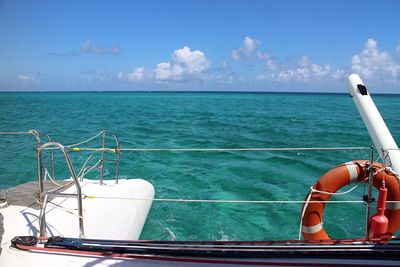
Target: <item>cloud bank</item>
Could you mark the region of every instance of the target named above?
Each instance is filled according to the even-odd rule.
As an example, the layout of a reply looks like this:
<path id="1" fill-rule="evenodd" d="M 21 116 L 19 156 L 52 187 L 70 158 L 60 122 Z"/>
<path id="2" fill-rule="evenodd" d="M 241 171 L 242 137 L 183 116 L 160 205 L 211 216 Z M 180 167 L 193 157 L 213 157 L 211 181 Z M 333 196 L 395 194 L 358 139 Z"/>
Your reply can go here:
<path id="1" fill-rule="evenodd" d="M 395 58 L 385 51 L 380 51 L 376 41 L 371 38 L 367 40 L 360 52 L 352 56 L 347 67 L 337 69 L 333 69 L 330 63 L 320 64 L 311 61 L 309 55 L 304 55 L 296 59 L 293 63 L 281 61 L 273 56 L 271 52 L 261 50 L 261 42 L 250 37 L 246 36 L 241 46 L 237 49 L 231 50 L 231 59 L 236 62 L 245 61 L 260 61 L 264 62 L 264 71 L 257 75 L 257 80 L 262 81 L 285 82 L 305 82 L 328 81 L 335 81 L 344 79 L 349 73 L 356 73 L 369 80 L 382 81 L 393 83 L 400 83 L 400 64 L 396 62 Z M 396 48 L 397 53 L 400 53 L 400 44 Z"/>
<path id="2" fill-rule="evenodd" d="M 360 50 L 355 52 L 341 68 L 333 68 L 330 62 L 316 62 L 308 55 L 303 55 L 293 58 L 283 58 L 262 47 L 262 42 L 246 35 L 242 42 L 216 64 L 211 69 L 211 62 L 202 50 L 193 50 L 188 46 L 184 46 L 173 51 L 168 60 L 160 61 L 152 67 L 138 66 L 129 71 L 120 71 L 115 72 L 111 70 L 104 71 L 90 68 L 81 70 L 80 74 L 85 75 L 84 80 L 95 83 L 104 82 L 120 82 L 131 88 L 141 88 L 141 83 L 159 85 L 193 82 L 213 84 L 222 84 L 230 88 L 243 88 L 248 85 L 256 84 L 264 86 L 277 83 L 286 84 L 287 88 L 301 84 L 308 86 L 313 83 L 329 83 L 337 81 L 342 82 L 349 73 L 358 73 L 369 82 L 376 82 L 394 84 L 400 84 L 400 65 L 398 61 L 400 57 L 400 43 L 391 53 L 379 49 L 377 41 L 372 38 L 368 39 L 365 43 L 360 45 Z M 79 54 L 120 54 L 119 48 L 115 47 L 108 48 L 99 46 L 89 41 L 85 41 L 81 47 Z M 22 74 L 17 77 L 23 83 L 38 82 L 37 78 Z"/>
<path id="3" fill-rule="evenodd" d="M 271 52 L 261 50 L 261 42 L 250 37 L 246 36 L 243 41 L 242 45 L 238 48 L 231 51 L 231 59 L 238 62 L 243 60 L 248 61 L 262 61 L 265 69 L 255 78 L 260 81 L 289 82 L 293 81 L 300 82 L 305 82 L 326 80 L 333 79 L 339 79 L 342 72 L 337 69 L 333 74 L 332 72 L 330 64 L 319 65 L 310 61 L 309 56 L 302 56 L 296 60 L 294 64 L 282 63 L 273 56 Z"/>
<path id="4" fill-rule="evenodd" d="M 210 65 L 210 62 L 202 51 L 198 50 L 193 51 L 187 46 L 176 50 L 172 53 L 170 61 L 158 63 L 154 69 L 147 69 L 144 67 L 138 67 L 128 74 L 119 73 L 119 79 L 134 82 L 152 81 L 165 83 L 176 82 L 187 82 L 197 80 L 202 80 Z"/>
<path id="5" fill-rule="evenodd" d="M 282 81 L 286 82 L 291 81 L 302 81 L 300 82 L 318 81 L 323 80 L 331 77 L 331 67 L 329 64 L 321 65 L 316 64 L 311 62 L 308 56 L 302 56 L 297 60 L 297 64 L 293 67 L 289 66 L 279 65 L 273 62 L 274 68 L 269 70 L 269 76 L 267 75 L 271 80 L 276 81 Z M 267 63 L 267 69 L 269 69 L 268 66 L 272 63 Z"/>

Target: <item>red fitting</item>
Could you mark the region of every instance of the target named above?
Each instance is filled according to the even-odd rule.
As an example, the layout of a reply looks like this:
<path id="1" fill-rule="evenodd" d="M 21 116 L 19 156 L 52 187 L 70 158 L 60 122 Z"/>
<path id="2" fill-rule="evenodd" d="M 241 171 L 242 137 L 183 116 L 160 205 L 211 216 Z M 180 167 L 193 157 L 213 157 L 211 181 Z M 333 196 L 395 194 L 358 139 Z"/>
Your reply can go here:
<path id="1" fill-rule="evenodd" d="M 369 227 L 369 236 L 375 238 L 379 238 L 385 234 L 387 230 L 388 226 L 388 220 L 384 213 L 385 213 L 386 200 L 387 196 L 387 190 L 383 184 L 381 188 L 379 190 L 379 194 L 376 214 L 370 218 Z"/>

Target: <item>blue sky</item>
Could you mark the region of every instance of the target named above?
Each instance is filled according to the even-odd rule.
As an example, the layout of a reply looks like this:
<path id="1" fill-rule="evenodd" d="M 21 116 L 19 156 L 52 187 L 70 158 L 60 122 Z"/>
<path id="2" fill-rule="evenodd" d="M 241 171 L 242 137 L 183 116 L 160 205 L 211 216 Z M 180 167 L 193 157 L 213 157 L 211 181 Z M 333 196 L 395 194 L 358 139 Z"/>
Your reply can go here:
<path id="1" fill-rule="evenodd" d="M 170 1 L 166 0 L 152 1 L 22 1 L 0 0 L 0 91 L 115 90 L 177 90 L 288 91 L 346 92 L 345 78 L 350 73 L 358 73 L 374 93 L 400 93 L 400 1 L 371 1 L 262 0 Z"/>

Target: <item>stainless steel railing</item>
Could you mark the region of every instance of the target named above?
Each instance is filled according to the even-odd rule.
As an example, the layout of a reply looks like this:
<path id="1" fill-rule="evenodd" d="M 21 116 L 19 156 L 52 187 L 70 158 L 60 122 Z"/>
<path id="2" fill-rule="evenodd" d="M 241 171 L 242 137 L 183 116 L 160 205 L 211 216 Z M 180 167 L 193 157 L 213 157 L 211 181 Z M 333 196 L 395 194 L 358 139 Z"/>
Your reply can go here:
<path id="1" fill-rule="evenodd" d="M 42 204 L 42 205 L 39 217 L 40 231 L 40 237 L 46 237 L 46 206 L 49 195 L 50 196 L 76 197 L 77 199 L 78 210 L 79 230 L 79 237 L 84 238 L 83 210 L 82 205 L 82 193 L 81 189 L 80 184 L 75 173 L 72 163 L 65 148 L 60 144 L 56 142 L 47 142 L 40 146 L 37 151 L 38 176 L 39 192 L 39 200 Z M 43 183 L 44 179 L 44 174 L 42 160 L 42 152 L 47 148 L 58 148 L 62 151 L 71 174 L 71 176 L 76 188 L 76 194 L 58 193 L 49 191 L 45 192 Z"/>
<path id="2" fill-rule="evenodd" d="M 103 184 L 104 170 L 104 162 L 108 161 L 115 162 L 116 165 L 115 178 L 116 183 L 118 183 L 119 166 L 120 156 L 120 145 L 118 137 L 114 133 L 109 131 L 103 130 L 102 133 L 102 147 L 101 152 L 100 171 L 100 177 L 99 177 L 101 186 Z M 115 142 L 116 149 L 114 149 L 116 155 L 116 159 L 106 159 L 105 156 L 105 149 L 106 137 L 107 133 L 111 135 L 113 138 Z"/>

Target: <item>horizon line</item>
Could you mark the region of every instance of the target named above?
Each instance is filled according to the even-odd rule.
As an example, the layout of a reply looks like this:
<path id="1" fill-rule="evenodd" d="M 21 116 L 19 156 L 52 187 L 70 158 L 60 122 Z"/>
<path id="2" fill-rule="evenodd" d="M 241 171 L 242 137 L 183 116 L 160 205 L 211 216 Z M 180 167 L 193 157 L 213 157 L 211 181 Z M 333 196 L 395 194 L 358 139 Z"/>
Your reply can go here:
<path id="1" fill-rule="evenodd" d="M 117 91 L 109 90 L 64 90 L 50 91 L 52 90 L 38 91 L 19 90 L 15 91 L 0 91 L 0 95 L 2 93 L 237 93 L 244 94 L 248 93 L 253 94 L 316 94 L 339 95 L 349 95 L 349 92 L 334 92 L 312 91 L 254 91 L 226 90 L 222 91 L 216 90 L 194 90 L 190 91 L 178 90 L 115 90 Z M 393 93 L 387 92 L 389 93 L 372 93 L 372 95 L 400 95 L 400 93 Z"/>

